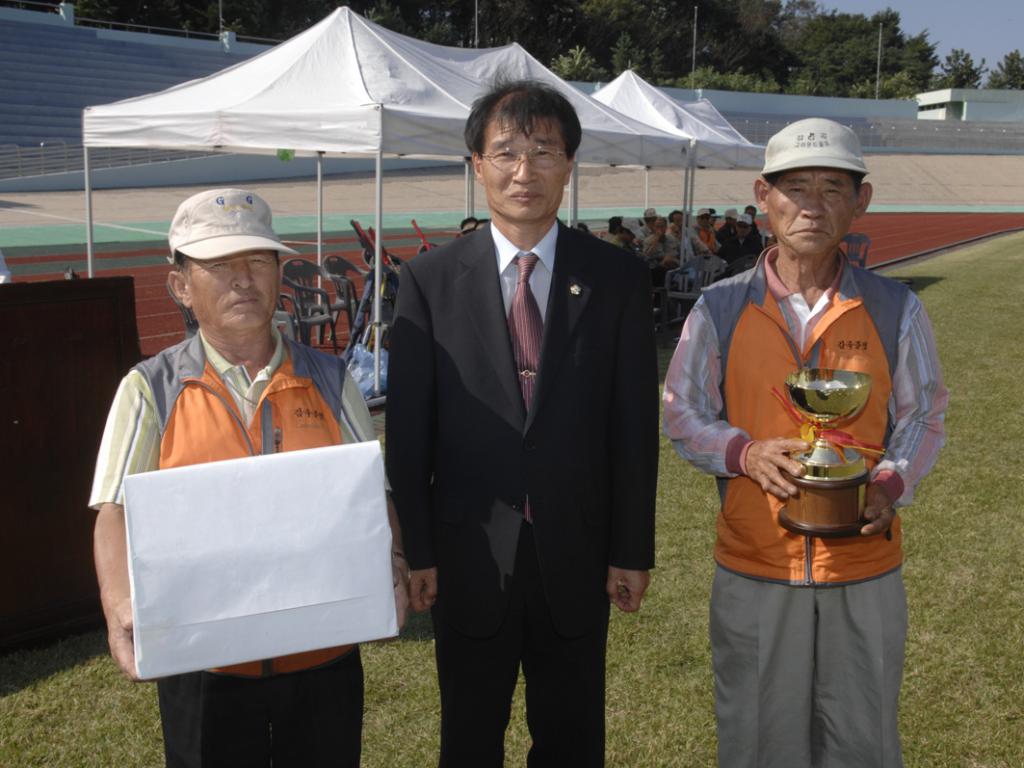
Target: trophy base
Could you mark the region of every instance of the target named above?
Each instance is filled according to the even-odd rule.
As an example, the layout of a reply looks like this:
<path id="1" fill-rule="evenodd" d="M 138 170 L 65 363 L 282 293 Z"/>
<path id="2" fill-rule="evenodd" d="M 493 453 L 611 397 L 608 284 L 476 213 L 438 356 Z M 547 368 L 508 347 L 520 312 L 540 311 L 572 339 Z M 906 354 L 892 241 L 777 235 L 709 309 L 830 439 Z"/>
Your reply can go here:
<path id="1" fill-rule="evenodd" d="M 779 522 L 782 527 L 795 534 L 825 538 L 836 538 L 858 536 L 862 527 L 869 522 L 865 519 L 859 519 L 855 522 L 835 525 L 810 524 L 793 520 L 788 516 L 785 506 L 779 513 Z"/>
<path id="2" fill-rule="evenodd" d="M 862 517 L 867 474 L 835 481 L 794 477 L 784 473 L 785 477 L 797 487 L 798 491 L 779 512 L 779 523 L 788 531 L 801 535 L 834 538 L 860 535 L 860 529 L 869 522 Z"/>

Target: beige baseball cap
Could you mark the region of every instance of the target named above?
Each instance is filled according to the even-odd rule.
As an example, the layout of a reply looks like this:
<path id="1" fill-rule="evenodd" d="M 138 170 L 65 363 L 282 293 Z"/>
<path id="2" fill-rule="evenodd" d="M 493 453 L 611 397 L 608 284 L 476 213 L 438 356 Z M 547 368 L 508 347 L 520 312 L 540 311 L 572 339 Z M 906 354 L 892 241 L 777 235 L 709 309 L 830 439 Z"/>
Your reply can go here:
<path id="1" fill-rule="evenodd" d="M 216 259 L 251 250 L 272 250 L 285 254 L 297 254 L 295 250 L 283 245 L 272 227 L 272 214 L 269 206 L 257 193 L 239 189 L 225 188 L 200 192 L 181 203 L 172 221 L 168 236 L 170 251 L 169 261 L 173 262 L 174 251 L 180 251 L 190 258 L 201 260 Z"/>
<path id="2" fill-rule="evenodd" d="M 697 217 L 707 216 L 711 216 L 711 209 L 707 208 L 702 208 L 697 211 Z"/>
<path id="3" fill-rule="evenodd" d="M 859 139 L 851 129 L 834 121 L 822 118 L 808 118 L 788 125 L 772 137 L 767 144 L 762 175 L 770 174 L 798 168 L 817 167 L 841 169 L 863 174 L 868 173 Z"/>
<path id="4" fill-rule="evenodd" d="M 752 217 L 748 214 L 744 213 L 745 214 L 740 214 L 737 218 L 737 223 L 742 224 L 748 225 L 748 226 L 752 225 L 753 221 Z"/>
<path id="5" fill-rule="evenodd" d="M 643 218 L 652 218 L 658 216 L 656 209 L 652 207 L 648 207 L 650 208 L 645 209 L 643 213 Z"/>

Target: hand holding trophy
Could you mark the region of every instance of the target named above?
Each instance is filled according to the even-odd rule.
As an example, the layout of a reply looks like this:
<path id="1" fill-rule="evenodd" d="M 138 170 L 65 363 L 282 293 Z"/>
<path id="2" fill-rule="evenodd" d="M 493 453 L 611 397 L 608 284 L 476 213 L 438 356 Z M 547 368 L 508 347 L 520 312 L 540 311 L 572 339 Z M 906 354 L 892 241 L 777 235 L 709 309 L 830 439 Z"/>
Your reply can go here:
<path id="1" fill-rule="evenodd" d="M 867 373 L 829 369 L 802 369 L 788 375 L 786 383 L 791 411 L 798 418 L 802 417 L 801 436 L 811 444 L 810 449 L 792 457 L 804 467 L 803 477 L 783 474 L 799 490 L 779 513 L 780 524 L 791 532 L 810 536 L 837 537 L 858 535 L 866 522 L 863 517 L 868 471 L 863 457 L 857 449 L 881 453 L 881 447 L 864 443 L 838 429 L 838 425 L 853 419 L 867 403 L 872 379 Z"/>

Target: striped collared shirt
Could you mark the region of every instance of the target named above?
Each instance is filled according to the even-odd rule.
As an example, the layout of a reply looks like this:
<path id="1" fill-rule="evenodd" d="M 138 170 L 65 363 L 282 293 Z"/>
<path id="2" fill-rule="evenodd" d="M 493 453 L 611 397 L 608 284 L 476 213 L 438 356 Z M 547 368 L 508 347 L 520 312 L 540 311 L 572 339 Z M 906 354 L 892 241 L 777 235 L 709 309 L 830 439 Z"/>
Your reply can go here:
<path id="1" fill-rule="evenodd" d="M 894 501 L 900 506 L 911 504 L 917 484 L 931 469 L 944 442 L 944 415 L 949 395 L 943 383 L 932 328 L 925 309 L 915 294 L 908 291 L 899 329 L 896 367 L 893 373 L 889 409 L 895 425 L 881 461 L 872 469 L 872 479 L 882 480 L 895 475 L 897 484 L 885 483 L 887 490 L 898 488 Z M 703 472 L 724 477 L 739 475 L 739 455 L 750 439 L 749 434 L 719 418 L 724 408 L 721 391 L 722 375 L 718 336 L 702 297 L 689 314 L 665 378 L 663 429 L 680 455 Z M 817 306 L 809 311 L 805 326 L 801 316 L 787 299 L 788 293 L 769 263 L 767 279 L 768 288 L 779 303 L 794 339 L 807 338 L 824 314 Z M 842 269 L 826 295 L 830 301 L 839 286 Z"/>

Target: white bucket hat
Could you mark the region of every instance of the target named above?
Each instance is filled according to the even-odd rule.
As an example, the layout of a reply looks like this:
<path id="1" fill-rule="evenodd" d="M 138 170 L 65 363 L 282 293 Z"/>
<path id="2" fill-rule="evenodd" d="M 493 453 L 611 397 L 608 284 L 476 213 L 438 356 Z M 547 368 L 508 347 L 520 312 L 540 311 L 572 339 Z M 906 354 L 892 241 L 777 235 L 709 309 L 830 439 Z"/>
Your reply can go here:
<path id="1" fill-rule="evenodd" d="M 171 253 L 168 260 L 173 263 L 174 252 L 178 250 L 190 258 L 201 260 L 216 259 L 251 250 L 272 250 L 285 254 L 297 254 L 295 250 L 283 245 L 272 227 L 272 215 L 269 205 L 255 193 L 241 189 L 225 188 L 200 192 L 181 203 L 172 221 L 168 236 Z"/>
<path id="2" fill-rule="evenodd" d="M 762 175 L 775 173 L 798 168 L 817 167 L 841 169 L 863 174 L 867 172 L 859 139 L 851 129 L 831 120 L 820 118 L 809 118 L 791 124 L 774 135 L 767 144 Z"/>

